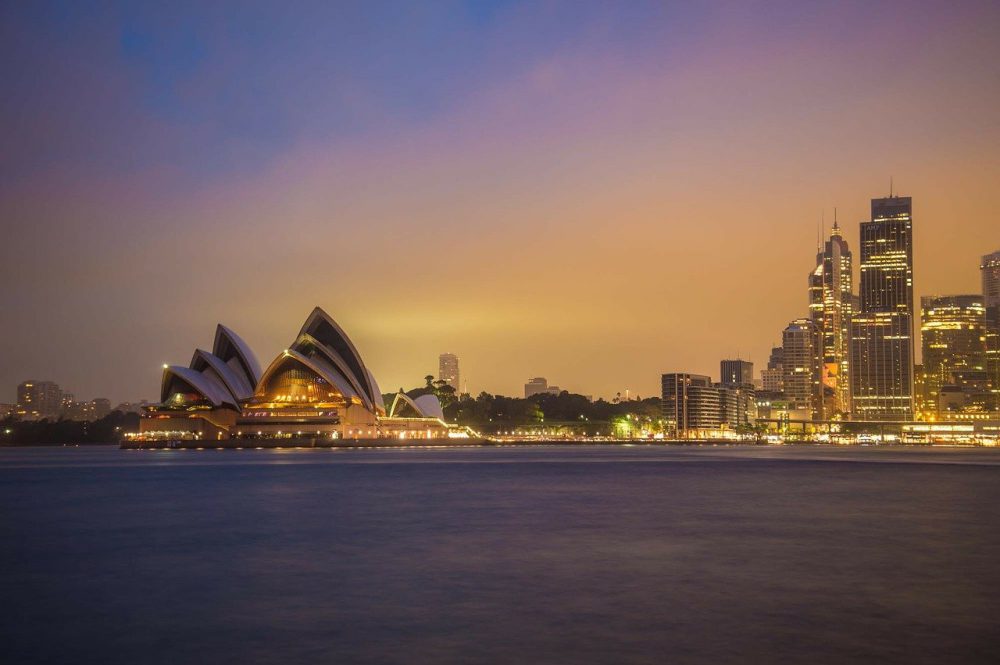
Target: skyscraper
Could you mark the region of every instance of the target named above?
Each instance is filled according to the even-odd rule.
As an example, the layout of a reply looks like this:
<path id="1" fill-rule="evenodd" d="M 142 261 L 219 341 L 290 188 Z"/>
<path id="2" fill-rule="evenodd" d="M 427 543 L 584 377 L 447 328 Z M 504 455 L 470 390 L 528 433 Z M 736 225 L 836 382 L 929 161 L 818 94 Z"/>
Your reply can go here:
<path id="1" fill-rule="evenodd" d="M 753 362 L 736 359 L 720 361 L 720 374 L 721 380 L 719 384 L 720 410 L 720 422 L 734 428 L 748 425 L 756 418 L 755 397 L 755 390 L 753 380 Z"/>
<path id="2" fill-rule="evenodd" d="M 921 299 L 921 333 L 923 364 L 923 379 L 925 415 L 938 415 L 940 394 L 942 386 L 978 379 L 979 383 L 985 381 L 986 365 L 986 338 L 985 309 L 982 295 L 958 295 L 954 296 L 926 296 Z"/>
<path id="3" fill-rule="evenodd" d="M 1000 307 L 1000 250 L 991 254 L 983 256 L 980 267 L 982 276 L 982 294 L 984 298 L 986 307 Z"/>
<path id="4" fill-rule="evenodd" d="M 982 257 L 981 267 L 982 281 L 982 290 L 986 309 L 985 316 L 985 323 L 986 369 L 991 393 L 1000 394 L 1000 250 L 991 254 Z"/>
<path id="5" fill-rule="evenodd" d="M 835 219 L 829 238 L 817 254 L 816 267 L 810 275 L 810 315 L 818 330 L 821 356 L 821 387 L 825 417 L 850 413 L 850 368 L 849 355 L 850 325 L 852 314 L 853 266 L 851 253 Z"/>
<path id="6" fill-rule="evenodd" d="M 461 392 L 459 364 L 459 359 L 457 355 L 450 353 L 444 353 L 439 355 L 439 378 L 455 389 L 457 395 Z"/>
<path id="7" fill-rule="evenodd" d="M 824 415 L 821 394 L 821 358 L 819 329 L 811 319 L 801 318 L 790 322 L 783 332 L 783 393 L 793 408 L 807 411 L 812 419 L 823 419 Z"/>
<path id="8" fill-rule="evenodd" d="M 913 328 L 912 227 L 912 203 L 910 197 L 891 196 L 871 200 L 871 221 L 861 223 L 861 258 L 860 311 L 854 315 L 851 325 L 850 360 L 852 410 L 855 418 L 862 420 L 913 420 L 913 384 L 914 350 L 912 340 Z"/>

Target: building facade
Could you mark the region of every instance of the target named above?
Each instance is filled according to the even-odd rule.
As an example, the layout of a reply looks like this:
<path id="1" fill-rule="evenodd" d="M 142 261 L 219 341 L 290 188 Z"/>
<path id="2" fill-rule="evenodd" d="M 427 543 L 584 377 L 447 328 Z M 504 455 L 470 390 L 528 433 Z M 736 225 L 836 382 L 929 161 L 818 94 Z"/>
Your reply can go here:
<path id="1" fill-rule="evenodd" d="M 719 394 L 720 416 L 719 414 L 720 426 L 724 426 L 728 429 L 738 429 L 754 424 L 757 415 L 756 400 L 756 393 L 752 385 L 738 385 L 717 384 Z"/>
<path id="2" fill-rule="evenodd" d="M 861 263 L 859 311 L 854 314 L 851 324 L 850 357 L 851 400 L 853 417 L 860 420 L 907 421 L 914 417 L 913 273 L 912 240 L 912 201 L 910 197 L 891 197 L 871 200 L 871 221 L 861 223 Z"/>
<path id="3" fill-rule="evenodd" d="M 821 385 L 821 351 L 820 332 L 814 321 L 808 318 L 801 318 L 790 322 L 783 332 L 783 394 L 793 410 L 801 410 L 809 413 L 812 419 L 824 419 Z"/>
<path id="4" fill-rule="evenodd" d="M 809 278 L 810 316 L 818 329 L 821 355 L 821 385 L 823 404 L 823 411 L 828 418 L 851 413 L 850 359 L 850 327 L 852 315 L 853 269 L 852 255 L 835 219 L 830 236 L 816 256 L 816 266 Z"/>
<path id="5" fill-rule="evenodd" d="M 982 289 L 985 309 L 985 322 L 986 370 L 991 392 L 1000 396 L 1000 251 L 982 257 L 981 265 Z"/>
<path id="6" fill-rule="evenodd" d="M 957 295 L 953 296 L 924 296 L 921 300 L 922 385 L 924 392 L 922 401 L 925 417 L 941 418 L 942 412 L 940 401 L 943 386 L 958 386 L 965 384 L 964 392 L 977 386 L 985 387 L 987 376 L 986 322 L 984 300 L 981 295 Z M 949 403 L 954 404 L 954 395 Z"/>
<path id="7" fill-rule="evenodd" d="M 61 415 L 64 419 L 78 421 L 95 421 L 107 416 L 112 412 L 110 400 L 103 398 L 96 398 L 89 401 L 81 402 L 70 399 L 64 399 Z"/>
<path id="8" fill-rule="evenodd" d="M 17 386 L 17 415 L 21 418 L 27 420 L 52 419 L 58 418 L 62 410 L 63 394 L 58 384 L 51 381 L 45 381 L 27 380 Z"/>
<path id="9" fill-rule="evenodd" d="M 745 427 L 753 423 L 756 418 L 755 386 L 753 380 L 753 362 L 737 359 L 720 361 L 720 376 L 721 380 L 718 385 L 720 398 L 720 422 L 728 427 L 735 428 Z"/>
<path id="10" fill-rule="evenodd" d="M 536 377 L 529 380 L 524 386 L 524 397 L 528 398 L 538 394 L 560 394 L 561 390 L 559 386 L 549 385 L 546 378 L 542 377 Z"/>
<path id="11" fill-rule="evenodd" d="M 751 387 L 754 385 L 753 376 L 753 363 L 749 361 L 737 359 L 735 360 L 724 360 L 720 361 L 720 383 L 727 386 L 746 387 Z"/>
<path id="12" fill-rule="evenodd" d="M 719 390 L 708 376 L 686 373 L 669 373 L 661 375 L 663 417 L 674 430 L 678 438 L 688 438 L 695 437 L 719 430 L 721 426 Z"/>
<path id="13" fill-rule="evenodd" d="M 456 395 L 461 394 L 459 359 L 457 355 L 450 353 L 444 353 L 439 355 L 439 379 L 445 382 L 454 389 Z"/>
<path id="14" fill-rule="evenodd" d="M 783 348 L 779 346 L 772 348 L 766 368 L 761 370 L 761 386 L 763 391 L 770 393 L 781 393 L 783 389 L 784 372 L 783 367 Z"/>

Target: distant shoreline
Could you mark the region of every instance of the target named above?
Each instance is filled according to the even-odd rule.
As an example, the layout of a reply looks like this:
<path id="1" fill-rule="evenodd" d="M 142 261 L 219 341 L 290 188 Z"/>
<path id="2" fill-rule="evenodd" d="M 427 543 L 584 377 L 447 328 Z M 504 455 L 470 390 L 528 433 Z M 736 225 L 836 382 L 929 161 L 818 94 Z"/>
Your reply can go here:
<path id="1" fill-rule="evenodd" d="M 899 447 L 914 448 L 991 448 L 995 446 L 972 443 L 937 442 L 933 443 L 896 442 L 878 443 L 834 443 L 819 441 L 786 441 L 782 443 L 722 440 L 576 440 L 556 439 L 516 440 L 476 439 L 452 440 L 345 439 L 337 440 L 322 439 L 248 440 L 136 442 L 111 442 L 3 444 L 0 449 L 114 447 L 124 450 L 166 451 L 171 450 L 277 450 L 342 449 L 346 450 L 369 449 L 445 449 L 449 448 L 561 446 L 650 447 L 754 447 L 815 446 L 834 448 L 858 448 L 862 447 L 881 448 Z"/>
<path id="2" fill-rule="evenodd" d="M 484 438 L 444 440 L 440 439 L 419 440 L 379 439 L 305 439 L 266 440 L 245 440 L 233 439 L 221 441 L 123 442 L 120 447 L 124 450 L 219 450 L 294 449 L 408 449 L 489 447 L 574 446 L 643 447 L 744 446 L 750 447 L 819 446 L 834 448 L 855 447 L 965 447 L 975 448 L 990 447 L 979 444 L 949 443 L 905 443 L 901 442 L 840 444 L 818 441 L 786 441 L 782 443 L 704 439 L 700 440 L 581 440 L 555 439 L 507 440 Z"/>

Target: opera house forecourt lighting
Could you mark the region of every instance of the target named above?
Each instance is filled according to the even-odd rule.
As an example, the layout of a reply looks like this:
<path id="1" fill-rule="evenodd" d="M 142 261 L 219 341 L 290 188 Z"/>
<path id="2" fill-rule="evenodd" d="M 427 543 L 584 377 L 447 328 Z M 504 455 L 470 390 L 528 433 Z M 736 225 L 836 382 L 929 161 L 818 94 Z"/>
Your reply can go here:
<path id="1" fill-rule="evenodd" d="M 464 430 L 446 425 L 439 400 L 432 394 L 413 399 L 399 392 L 387 413 L 378 385 L 348 335 L 326 312 L 317 306 L 307 318 L 293 343 L 262 370 L 253 352 L 236 333 L 221 324 L 217 326 L 212 353 L 198 348 L 194 353 L 189 366 L 164 365 L 159 404 L 148 407 L 142 415 L 139 432 L 134 438 L 139 441 L 214 441 L 234 439 L 358 439 L 405 438 L 422 439 L 464 435 Z"/>

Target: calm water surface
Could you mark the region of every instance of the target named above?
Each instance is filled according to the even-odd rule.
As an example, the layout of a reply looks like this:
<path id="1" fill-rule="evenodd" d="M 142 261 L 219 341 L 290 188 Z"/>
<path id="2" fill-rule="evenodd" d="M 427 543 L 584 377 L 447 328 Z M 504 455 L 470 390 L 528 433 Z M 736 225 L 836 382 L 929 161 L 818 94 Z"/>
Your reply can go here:
<path id="1" fill-rule="evenodd" d="M 114 449 L 0 449 L 0 663 L 380 663 L 997 662 L 1000 658 L 1000 450 L 776 448 L 534 448 L 349 451 L 121 451 Z"/>

